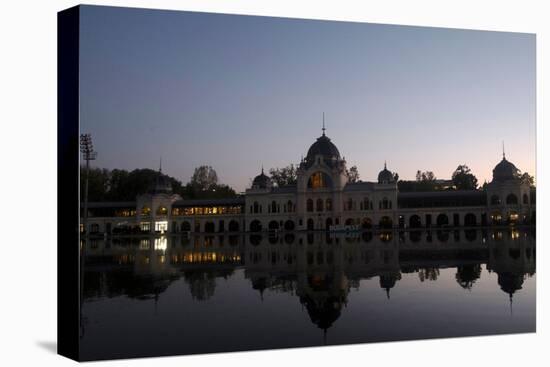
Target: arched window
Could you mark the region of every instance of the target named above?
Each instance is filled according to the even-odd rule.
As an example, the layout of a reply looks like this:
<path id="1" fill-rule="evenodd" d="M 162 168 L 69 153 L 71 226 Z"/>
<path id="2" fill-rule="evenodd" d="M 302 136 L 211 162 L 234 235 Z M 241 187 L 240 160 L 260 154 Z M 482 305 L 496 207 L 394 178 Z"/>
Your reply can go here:
<path id="1" fill-rule="evenodd" d="M 501 203 L 500 197 L 497 195 L 492 195 L 490 201 L 491 205 L 500 205 Z"/>
<path id="2" fill-rule="evenodd" d="M 253 220 L 250 224 L 250 231 L 253 232 L 258 232 L 262 230 L 262 225 L 260 221 L 258 220 Z"/>
<path id="3" fill-rule="evenodd" d="M 307 212 L 313 212 L 313 201 L 312 199 L 308 199 L 307 202 L 307 209 L 306 207 Z"/>
<path id="4" fill-rule="evenodd" d="M 332 199 L 328 198 L 326 200 L 326 206 L 325 204 L 326 211 L 332 211 Z"/>
<path id="5" fill-rule="evenodd" d="M 509 194 L 506 198 L 506 204 L 509 205 L 517 205 L 518 203 L 518 199 L 516 195 L 514 194 Z"/>
<path id="6" fill-rule="evenodd" d="M 287 203 L 287 211 L 289 212 L 293 212 L 293 204 L 291 200 L 290 199 Z"/>
<path id="7" fill-rule="evenodd" d="M 268 225 L 269 230 L 278 230 L 279 228 L 279 223 L 276 221 L 270 221 Z"/>
<path id="8" fill-rule="evenodd" d="M 528 203 L 529 205 L 529 199 L 527 194 L 523 194 L 523 204 L 527 205 Z"/>
<path id="9" fill-rule="evenodd" d="M 477 222 L 477 220 L 475 214 L 471 213 L 467 213 L 464 218 L 464 225 L 468 227 L 476 226 Z"/>
<path id="10" fill-rule="evenodd" d="M 420 216 L 416 215 L 412 215 L 409 219 L 409 226 L 412 228 L 417 228 L 421 227 L 421 220 Z"/>
<path id="11" fill-rule="evenodd" d="M 287 220 L 284 225 L 284 229 L 288 231 L 290 231 L 294 230 L 295 226 L 295 223 L 291 220 Z"/>
<path id="12" fill-rule="evenodd" d="M 149 216 L 151 212 L 151 209 L 147 206 L 143 206 L 141 210 L 141 216 Z"/>
<path id="13" fill-rule="evenodd" d="M 260 212 L 259 206 L 258 202 L 255 201 L 253 204 L 253 213 L 257 213 Z"/>
<path id="14" fill-rule="evenodd" d="M 276 213 L 277 211 L 277 203 L 274 201 L 272 201 L 271 206 L 271 213 Z"/>
<path id="15" fill-rule="evenodd" d="M 496 211 L 491 214 L 491 218 L 492 222 L 494 225 L 498 225 L 502 224 L 502 215 L 500 212 Z"/>
<path id="16" fill-rule="evenodd" d="M 385 196 L 382 201 L 381 208 L 382 209 L 388 209 L 389 207 L 389 202 L 387 198 Z"/>
<path id="17" fill-rule="evenodd" d="M 369 218 L 363 218 L 361 225 L 363 229 L 368 229 L 372 228 L 372 220 Z"/>
<path id="18" fill-rule="evenodd" d="M 214 223 L 209 221 L 210 222 L 206 222 L 204 226 L 204 232 L 211 233 L 215 232 L 215 225 Z"/>
<path id="19" fill-rule="evenodd" d="M 364 198 L 362 204 L 363 208 L 361 209 L 365 210 L 369 210 L 369 200 L 368 198 Z"/>
<path id="20" fill-rule="evenodd" d="M 393 227 L 393 223 L 392 219 L 387 216 L 384 216 L 380 219 L 379 223 L 379 227 L 385 229 L 389 229 Z"/>
<path id="21" fill-rule="evenodd" d="M 90 232 L 93 233 L 98 233 L 99 231 L 99 224 L 95 223 L 94 223 L 92 224 L 91 224 L 90 228 Z"/>
<path id="22" fill-rule="evenodd" d="M 231 220 L 228 227 L 229 231 L 234 232 L 240 231 L 239 230 L 239 223 L 237 221 L 233 220 Z"/>
<path id="23" fill-rule="evenodd" d="M 436 219 L 437 226 L 439 227 L 446 226 L 449 224 L 449 220 L 447 215 L 445 214 L 439 214 Z"/>
<path id="24" fill-rule="evenodd" d="M 323 199 L 319 198 L 318 200 L 317 198 L 316 205 L 316 211 L 321 212 L 323 211 Z"/>
<path id="25" fill-rule="evenodd" d="M 327 188 L 332 187 L 332 181 L 330 177 L 330 176 L 323 172 L 318 171 L 318 172 L 313 173 L 310 177 L 307 184 L 308 188 L 313 189 Z"/>
<path id="26" fill-rule="evenodd" d="M 353 206 L 353 202 L 352 198 L 347 199 L 344 203 L 344 209 L 350 211 L 351 211 Z"/>
<path id="27" fill-rule="evenodd" d="M 181 223 L 181 231 L 183 232 L 187 232 L 191 231 L 191 224 L 189 222 L 185 221 Z"/>
<path id="28" fill-rule="evenodd" d="M 157 215 L 166 215 L 167 213 L 167 209 L 168 208 L 162 206 L 158 207 L 158 208 L 156 212 Z"/>

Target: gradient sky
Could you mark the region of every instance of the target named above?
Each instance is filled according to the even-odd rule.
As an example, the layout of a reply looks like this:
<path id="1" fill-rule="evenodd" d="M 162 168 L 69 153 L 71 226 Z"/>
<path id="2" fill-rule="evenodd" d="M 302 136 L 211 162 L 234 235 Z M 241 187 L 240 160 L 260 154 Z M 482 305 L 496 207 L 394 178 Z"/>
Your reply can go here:
<path id="1" fill-rule="evenodd" d="M 98 155 L 95 165 L 108 168 L 158 168 L 160 155 L 165 173 L 187 182 L 196 166 L 206 164 L 214 166 L 221 181 L 242 192 L 261 168 L 281 167 L 298 162 L 321 132 L 322 112 L 326 114 L 327 133 L 350 165 L 357 165 L 362 180 L 375 180 L 384 162 L 403 179 L 414 179 L 417 170 L 432 170 L 438 178 L 449 178 L 458 164 L 467 164 L 480 181 L 491 180 L 493 166 L 501 160 L 503 140 L 507 158 L 523 171 L 535 174 L 535 123 L 536 113 L 535 36 L 531 34 L 398 26 L 372 24 L 84 6 L 81 15 L 81 132 L 91 132 Z"/>

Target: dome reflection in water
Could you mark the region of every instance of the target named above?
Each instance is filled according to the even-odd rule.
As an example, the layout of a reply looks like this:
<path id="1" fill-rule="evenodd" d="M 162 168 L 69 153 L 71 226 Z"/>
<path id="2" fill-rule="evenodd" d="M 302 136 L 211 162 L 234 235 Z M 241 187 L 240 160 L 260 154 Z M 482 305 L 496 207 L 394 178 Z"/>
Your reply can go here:
<path id="1" fill-rule="evenodd" d="M 535 332 L 535 273 L 536 253 L 534 232 L 515 230 L 471 230 L 359 232 L 349 236 L 324 233 L 288 232 L 281 234 L 251 234 L 198 236 L 136 237 L 90 240 L 82 245 L 84 268 L 82 299 L 81 342 L 83 354 L 89 358 L 115 358 L 119 356 L 141 356 L 196 353 L 428 338 L 527 332 Z"/>

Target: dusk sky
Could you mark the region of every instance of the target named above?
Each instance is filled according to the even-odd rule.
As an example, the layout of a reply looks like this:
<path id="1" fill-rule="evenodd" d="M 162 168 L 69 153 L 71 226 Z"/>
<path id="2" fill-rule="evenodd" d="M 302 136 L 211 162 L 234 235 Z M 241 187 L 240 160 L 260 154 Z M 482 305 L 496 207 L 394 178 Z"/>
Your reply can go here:
<path id="1" fill-rule="evenodd" d="M 385 161 L 403 179 L 414 179 L 417 170 L 432 170 L 438 178 L 449 178 L 458 164 L 467 164 L 481 183 L 491 180 L 492 168 L 501 160 L 503 140 L 507 158 L 523 171 L 535 174 L 535 123 L 536 113 L 535 36 L 531 34 L 397 26 L 371 24 L 84 6 L 81 15 L 81 131 L 92 133 L 98 158 L 94 165 L 107 168 L 157 168 L 162 155 L 163 172 L 187 183 L 197 165 L 213 165 L 221 182 L 243 191 L 261 168 L 280 167 L 299 162 L 315 139 L 321 135 L 322 113 L 326 114 L 327 133 L 351 166 L 357 164 L 362 181 L 375 180 Z"/>

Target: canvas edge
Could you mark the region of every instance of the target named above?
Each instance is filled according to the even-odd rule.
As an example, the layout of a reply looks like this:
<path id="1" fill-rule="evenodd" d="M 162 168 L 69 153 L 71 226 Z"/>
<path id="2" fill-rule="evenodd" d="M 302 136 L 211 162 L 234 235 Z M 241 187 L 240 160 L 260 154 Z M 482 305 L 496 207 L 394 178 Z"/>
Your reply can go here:
<path id="1" fill-rule="evenodd" d="M 57 353 L 74 360 L 79 360 L 79 335 L 80 313 L 79 291 L 80 287 L 79 264 L 79 191 L 79 41 L 80 7 L 76 6 L 57 13 L 57 111 L 58 115 L 57 138 L 57 253 Z"/>

